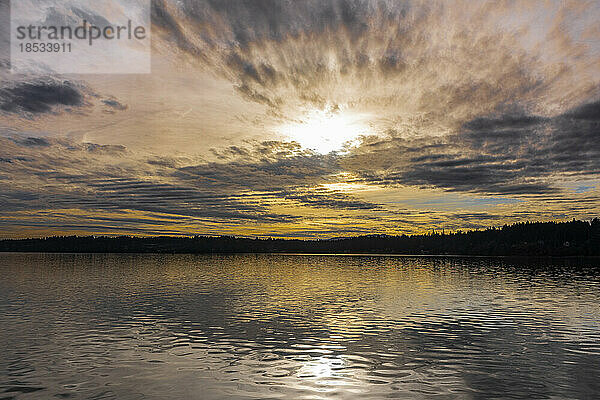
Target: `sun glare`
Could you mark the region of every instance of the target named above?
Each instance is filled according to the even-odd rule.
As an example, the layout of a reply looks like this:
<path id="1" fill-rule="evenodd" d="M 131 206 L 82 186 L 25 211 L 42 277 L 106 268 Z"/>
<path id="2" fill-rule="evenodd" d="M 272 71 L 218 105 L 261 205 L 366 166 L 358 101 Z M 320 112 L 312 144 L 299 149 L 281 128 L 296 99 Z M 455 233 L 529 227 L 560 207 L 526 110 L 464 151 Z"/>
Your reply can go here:
<path id="1" fill-rule="evenodd" d="M 359 136 L 369 134 L 369 128 L 364 122 L 366 116 L 358 114 L 351 114 L 341 111 L 333 111 L 313 110 L 302 118 L 300 118 L 300 122 L 283 125 L 277 130 L 288 138 L 297 142 L 305 148 L 324 154 L 334 151 L 341 151 L 347 146 L 351 145 L 357 140 Z"/>

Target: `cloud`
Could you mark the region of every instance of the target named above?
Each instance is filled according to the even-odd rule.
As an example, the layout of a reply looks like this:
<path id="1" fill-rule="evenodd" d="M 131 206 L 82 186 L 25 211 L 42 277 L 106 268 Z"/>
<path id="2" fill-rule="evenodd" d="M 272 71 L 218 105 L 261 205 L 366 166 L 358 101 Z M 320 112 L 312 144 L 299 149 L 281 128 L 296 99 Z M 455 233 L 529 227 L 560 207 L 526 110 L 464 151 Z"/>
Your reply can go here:
<path id="1" fill-rule="evenodd" d="M 480 115 L 504 110 L 515 105 L 546 116 L 559 109 L 589 100 L 590 92 L 597 92 L 600 78 L 597 72 L 598 49 L 587 45 L 581 31 L 592 32 L 593 18 L 583 19 L 568 4 L 550 6 L 534 14 L 526 2 L 495 3 L 447 2 L 343 0 L 303 1 L 205 1 L 187 0 L 175 2 L 162 0 L 153 2 L 153 12 L 160 37 L 167 42 L 175 41 L 181 51 L 212 72 L 230 81 L 244 98 L 264 105 L 291 119 L 300 106 L 322 108 L 329 104 L 344 104 L 355 110 L 374 110 L 396 120 L 418 115 L 433 123 L 421 126 L 423 131 L 431 130 L 432 124 L 452 129 Z M 579 2 L 576 11 L 597 16 L 600 10 L 591 2 Z"/>
<path id="2" fill-rule="evenodd" d="M 8 0 L 0 0 L 0 77 L 3 70 L 9 69 L 10 49 L 10 3 Z"/>
<path id="3" fill-rule="evenodd" d="M 595 121 L 600 121 L 600 101 L 596 101 L 596 102 L 585 104 L 572 110 L 568 112 L 563 116 L 564 118 L 580 120 Z"/>
<path id="4" fill-rule="evenodd" d="M 6 217 L 15 213 L 35 212 L 36 218 L 20 216 L 20 224 L 32 218 L 36 220 L 44 213 L 71 213 L 76 220 L 77 213 L 68 210 L 81 210 L 80 227 L 88 223 L 90 228 L 99 229 L 99 217 L 111 219 L 112 213 L 141 213 L 147 216 L 139 220 L 141 225 L 145 225 L 144 218 L 165 220 L 174 225 L 184 225 L 186 230 L 207 223 L 223 222 L 233 226 L 237 224 L 282 224 L 301 220 L 300 216 L 271 209 L 273 205 L 301 205 L 310 207 L 355 210 L 376 209 L 376 205 L 361 201 L 348 194 L 313 187 L 328 181 L 330 175 L 337 171 L 333 158 L 301 150 L 296 143 L 266 142 L 252 143 L 245 147 L 234 147 L 218 152 L 222 160 L 190 165 L 191 159 L 155 159 L 132 153 L 123 146 L 73 142 L 65 139 L 11 137 L 0 139 L 6 155 L 0 163 L 0 183 L 4 188 L 0 200 L 0 214 Z"/>
<path id="5" fill-rule="evenodd" d="M 127 105 L 122 103 L 113 96 L 104 97 L 92 90 L 85 82 L 64 80 L 49 76 L 43 77 L 33 77 L 17 80 L 6 79 L 0 89 L 0 114 L 11 115 L 28 119 L 32 117 L 41 117 L 45 115 L 72 114 L 76 112 L 89 111 L 96 106 L 104 106 L 103 112 L 110 114 L 128 109 Z"/>
<path id="6" fill-rule="evenodd" d="M 478 117 L 465 123 L 458 133 L 439 138 L 423 139 L 405 139 L 392 135 L 386 140 L 380 138 L 372 143 L 367 140 L 347 158 L 340 161 L 343 168 L 353 171 L 364 181 L 375 184 L 438 187 L 446 190 L 488 194 L 517 195 L 536 195 L 558 193 L 557 181 L 578 178 L 600 176 L 600 124 L 598 120 L 598 102 L 582 105 L 551 118 L 522 114 L 509 114 L 490 117 Z"/>
<path id="7" fill-rule="evenodd" d="M 377 210 L 383 208 L 378 204 L 360 200 L 349 194 L 321 187 L 307 187 L 305 188 L 296 188 L 281 192 L 274 192 L 279 197 L 296 201 L 302 205 L 312 207 L 339 210 Z"/>
<path id="8" fill-rule="evenodd" d="M 106 98 L 108 99 L 103 99 L 102 102 L 106 107 L 104 111 L 106 113 L 113 113 L 117 111 L 123 111 L 127 109 L 128 107 L 127 105 L 120 103 L 117 99 L 113 98 Z"/>
<path id="9" fill-rule="evenodd" d="M 85 105 L 84 95 L 81 87 L 70 81 L 62 81 L 54 79 L 48 79 L 44 80 L 39 80 L 10 83 L 0 88 L 0 110 L 8 113 L 25 114 L 40 114 L 55 111 L 61 106 L 68 107 L 81 107 Z"/>
<path id="10" fill-rule="evenodd" d="M 533 218 L 579 215 L 598 209 L 599 147 L 600 50 L 597 23 L 600 7 L 594 2 L 545 3 L 534 8 L 526 1 L 507 2 L 348 0 L 230 0 L 154 0 L 152 4 L 154 52 L 157 69 L 141 86 L 126 86 L 117 98 L 101 89 L 117 87 L 113 78 L 92 77 L 86 82 L 39 77 L 7 77 L 0 87 L 0 115 L 15 126 L 2 133 L 0 165 L 0 215 L 44 227 L 44 215 L 57 226 L 127 229 L 133 232 L 148 232 L 160 225 L 163 232 L 190 232 L 196 227 L 234 230 L 264 224 L 257 232 L 276 232 L 287 223 L 307 232 L 364 232 L 399 229 L 413 230 L 442 225 L 452 229 Z M 304 125 L 308 116 L 318 113 L 347 116 L 366 130 L 356 146 L 339 153 L 321 155 L 282 138 L 281 126 Z M 129 136 L 137 136 L 149 126 L 158 135 L 134 149 Z M 462 199 L 446 209 L 428 197 L 432 194 Z M 59 6 L 48 15 L 53 18 L 86 17 Z M 481 198 L 518 199 L 518 203 L 477 204 Z M 170 118 L 171 109 L 193 108 L 186 118 Z M 411 206 L 401 191 L 422 195 L 424 200 Z M 357 184 L 357 193 L 335 189 L 337 183 Z M 201 70 L 202 79 L 187 74 L 186 62 Z M 215 86 L 194 88 L 209 75 Z M 201 154 L 194 153 L 201 136 L 207 140 Z M 65 133 L 74 138 L 82 126 L 81 141 L 57 137 Z M 45 120 L 56 121 L 54 125 L 46 131 Z M 146 122 L 151 113 L 160 123 Z M 577 194 L 575 187 L 593 188 Z M 177 72 L 169 70 L 170 63 L 177 64 Z"/>
<path id="11" fill-rule="evenodd" d="M 336 157 L 332 155 L 321 155 L 310 151 L 302 150 L 297 143 L 292 143 L 270 141 L 252 144 L 248 149 L 235 146 L 230 147 L 221 152 L 215 152 L 220 161 L 182 167 L 177 170 L 176 175 L 180 179 L 198 184 L 252 190 L 279 190 L 285 187 L 303 186 L 309 184 L 316 184 L 328 182 L 328 177 L 339 171 Z"/>
<path id="12" fill-rule="evenodd" d="M 27 137 L 29 138 L 21 139 L 17 139 L 16 142 L 24 146 L 31 147 L 35 147 L 39 146 L 46 147 L 50 146 L 50 142 L 46 139 L 45 138 L 31 137 Z"/>

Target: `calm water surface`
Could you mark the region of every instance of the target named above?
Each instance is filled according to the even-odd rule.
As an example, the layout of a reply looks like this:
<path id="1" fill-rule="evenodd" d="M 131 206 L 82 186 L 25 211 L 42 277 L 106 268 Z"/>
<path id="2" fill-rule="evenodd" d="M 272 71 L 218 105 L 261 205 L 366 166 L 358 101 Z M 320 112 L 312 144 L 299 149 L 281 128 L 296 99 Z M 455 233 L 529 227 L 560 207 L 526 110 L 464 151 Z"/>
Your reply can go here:
<path id="1" fill-rule="evenodd" d="M 492 398 L 600 398 L 600 269 L 598 260 L 520 261 L 478 258 L 447 258 L 254 255 L 222 256 L 168 255 L 88 255 L 0 254 L 0 399 L 106 399 L 395 398 L 485 399 Z"/>

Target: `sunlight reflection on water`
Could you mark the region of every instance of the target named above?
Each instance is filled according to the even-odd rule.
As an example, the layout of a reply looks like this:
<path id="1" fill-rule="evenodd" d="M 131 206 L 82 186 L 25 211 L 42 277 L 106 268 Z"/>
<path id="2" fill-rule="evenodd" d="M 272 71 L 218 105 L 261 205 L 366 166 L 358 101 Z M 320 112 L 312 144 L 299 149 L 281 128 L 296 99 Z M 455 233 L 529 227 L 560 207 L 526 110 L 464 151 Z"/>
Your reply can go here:
<path id="1" fill-rule="evenodd" d="M 153 399 L 273 398 L 427 398 L 436 395 L 446 398 L 548 398 L 553 397 L 590 398 L 600 392 L 600 271 L 597 260 L 513 261 L 502 259 L 470 258 L 371 257 L 256 255 L 222 256 L 167 255 L 88 255 L 0 254 L 0 266 L 3 278 L 0 284 L 0 341 L 3 351 L 0 361 L 0 399 L 76 398 Z"/>

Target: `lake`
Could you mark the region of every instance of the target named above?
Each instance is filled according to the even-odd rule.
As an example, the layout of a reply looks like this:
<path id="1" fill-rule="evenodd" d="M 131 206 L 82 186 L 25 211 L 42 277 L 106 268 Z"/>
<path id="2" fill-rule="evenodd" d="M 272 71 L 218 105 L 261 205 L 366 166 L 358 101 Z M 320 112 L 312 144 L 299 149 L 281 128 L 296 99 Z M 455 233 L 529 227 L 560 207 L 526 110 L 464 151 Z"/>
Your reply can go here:
<path id="1" fill-rule="evenodd" d="M 0 399 L 257 399 L 402 398 L 477 399 L 502 398 L 600 398 L 600 259 L 518 260 L 495 258 L 285 255 L 169 255 L 35 254 L 0 253 Z"/>

